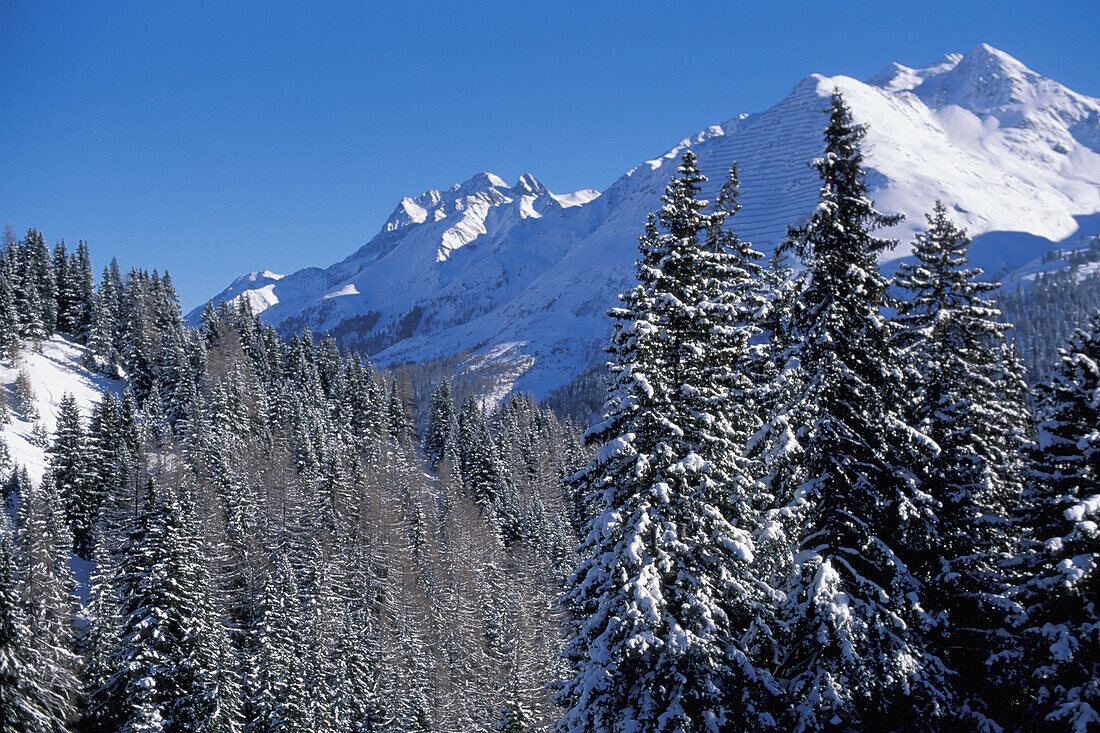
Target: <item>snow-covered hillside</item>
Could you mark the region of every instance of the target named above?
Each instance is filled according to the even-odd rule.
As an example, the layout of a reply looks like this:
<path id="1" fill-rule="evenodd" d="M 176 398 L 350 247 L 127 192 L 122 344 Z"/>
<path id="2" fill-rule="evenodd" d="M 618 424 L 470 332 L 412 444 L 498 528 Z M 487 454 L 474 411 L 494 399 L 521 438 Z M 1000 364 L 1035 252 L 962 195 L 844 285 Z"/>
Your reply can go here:
<path id="1" fill-rule="evenodd" d="M 35 439 L 36 424 L 40 423 L 51 436 L 55 429 L 59 404 L 65 393 L 72 393 L 83 415 L 89 416 L 94 405 L 99 402 L 104 391 L 109 390 L 121 395 L 125 384 L 88 370 L 82 363 L 85 348 L 56 335 L 41 344 L 41 350 L 22 348 L 13 364 L 6 360 L 0 366 L 0 384 L 9 407 L 10 421 L 1 428 L 0 435 L 9 447 L 13 464 L 17 467 L 26 467 L 30 478 L 36 482 L 40 482 L 47 466 L 45 450 Z M 30 409 L 23 410 L 13 404 L 21 371 L 27 376 L 31 394 Z"/>
<path id="2" fill-rule="evenodd" d="M 567 381 L 597 357 L 608 328 L 603 314 L 630 281 L 637 237 L 686 147 L 694 149 L 715 193 L 733 161 L 740 166 L 743 209 L 734 222 L 739 233 L 765 251 L 781 241 L 788 225 L 800 223 L 815 206 L 819 181 L 807 163 L 819 154 L 828 96 L 839 87 L 857 120 L 870 126 L 865 149 L 870 185 L 879 208 L 908 217 L 893 233 L 904 242 L 889 258 L 903 257 L 913 233 L 938 197 L 954 207 L 956 220 L 981 238 L 974 259 L 993 271 L 1020 266 L 1042 254 L 1050 243 L 1063 242 L 1100 225 L 1100 152 L 1100 100 L 1082 96 L 1030 70 L 1014 58 L 985 44 L 964 55 L 953 54 L 918 70 L 895 64 L 868 81 L 813 75 L 800 82 L 787 97 L 763 113 L 739 116 L 687 138 L 663 155 L 635 167 L 605 191 L 555 195 L 528 174 L 512 186 L 486 172 L 452 188 L 402 200 L 377 236 L 347 259 L 323 270 L 312 267 L 284 277 L 265 272 L 242 277 L 213 300 L 244 298 L 266 319 L 289 329 L 331 330 L 345 343 L 371 353 L 382 364 L 423 360 L 471 350 L 470 365 L 518 376 L 516 386 L 541 394 Z"/>

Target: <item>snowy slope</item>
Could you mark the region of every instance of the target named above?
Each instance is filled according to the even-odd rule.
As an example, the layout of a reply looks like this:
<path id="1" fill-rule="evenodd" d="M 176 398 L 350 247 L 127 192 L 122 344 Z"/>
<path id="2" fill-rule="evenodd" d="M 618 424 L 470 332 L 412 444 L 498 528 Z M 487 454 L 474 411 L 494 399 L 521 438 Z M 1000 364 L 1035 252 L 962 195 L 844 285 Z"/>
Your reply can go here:
<path id="1" fill-rule="evenodd" d="M 1042 254 L 1044 243 L 1062 242 L 1084 232 L 1079 221 L 1097 227 L 1100 208 L 1100 100 L 1079 95 L 1037 74 L 1003 52 L 982 44 L 965 55 L 953 54 L 918 70 L 895 64 L 868 81 L 811 75 L 771 109 L 711 126 L 628 172 L 606 191 L 555 195 L 528 174 L 512 186 L 486 172 L 452 188 L 402 200 L 378 235 L 349 258 L 326 269 L 311 268 L 283 277 L 262 272 L 240 279 L 214 299 L 244 297 L 272 323 L 332 331 L 345 343 L 371 352 L 381 364 L 430 359 L 472 349 L 471 367 L 517 376 L 516 385 L 540 394 L 565 382 L 597 358 L 608 326 L 602 314 L 629 283 L 637 238 L 647 213 L 654 209 L 683 149 L 694 148 L 714 194 L 734 160 L 740 165 L 743 209 L 734 222 L 740 234 L 766 251 L 781 240 L 788 225 L 802 222 L 816 204 L 818 180 L 807 163 L 819 154 L 829 94 L 839 87 L 859 120 L 870 125 L 865 150 L 873 195 L 881 210 L 903 212 L 908 218 L 893 233 L 906 244 L 937 197 L 955 206 L 956 219 L 983 240 L 974 259 L 993 270 L 1020 266 Z M 906 255 L 904 243 L 888 259 Z"/>
<path id="2" fill-rule="evenodd" d="M 55 429 L 59 403 L 65 393 L 73 394 L 83 415 L 89 416 L 94 405 L 99 402 L 104 391 L 109 390 L 121 395 L 125 384 L 88 370 L 80 363 L 85 349 L 59 336 L 55 336 L 41 344 L 41 351 L 23 347 L 14 363 L 5 360 L 0 366 L 0 384 L 9 407 L 10 422 L 2 427 L 0 435 L 8 446 L 15 466 L 27 468 L 30 478 L 37 483 L 41 480 L 48 464 L 44 449 L 33 441 L 33 433 L 36 421 L 33 416 L 12 407 L 12 397 L 20 371 L 25 372 L 29 378 L 34 398 L 33 403 L 39 419 L 51 436 Z"/>

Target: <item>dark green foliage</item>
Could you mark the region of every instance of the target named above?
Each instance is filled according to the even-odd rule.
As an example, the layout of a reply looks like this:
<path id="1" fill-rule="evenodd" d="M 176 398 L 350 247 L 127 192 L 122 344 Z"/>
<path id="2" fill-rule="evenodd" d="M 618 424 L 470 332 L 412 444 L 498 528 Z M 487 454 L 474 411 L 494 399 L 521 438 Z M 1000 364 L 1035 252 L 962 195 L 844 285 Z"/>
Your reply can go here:
<path id="1" fill-rule="evenodd" d="M 449 454 L 454 453 L 458 436 L 458 422 L 449 381 L 443 380 L 431 397 L 431 411 L 424 439 L 424 451 L 430 465 L 437 465 Z"/>

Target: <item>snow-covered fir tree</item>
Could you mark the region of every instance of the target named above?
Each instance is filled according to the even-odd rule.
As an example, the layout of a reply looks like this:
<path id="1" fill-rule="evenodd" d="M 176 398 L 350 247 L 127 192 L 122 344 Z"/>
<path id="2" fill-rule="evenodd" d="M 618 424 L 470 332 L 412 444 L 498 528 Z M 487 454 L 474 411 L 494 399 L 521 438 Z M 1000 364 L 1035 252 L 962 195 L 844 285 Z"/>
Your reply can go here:
<path id="1" fill-rule="evenodd" d="M 55 434 L 48 452 L 50 459 L 50 476 L 56 485 L 74 541 L 74 551 L 85 558 L 90 558 L 95 524 L 100 508 L 100 498 L 91 479 L 91 469 L 86 460 L 85 442 L 87 437 L 83 425 L 83 420 L 72 393 L 65 393 L 59 403 Z"/>
<path id="2" fill-rule="evenodd" d="M 557 730 L 572 733 L 595 730 L 700 731 L 765 728 L 775 723 L 767 707 L 775 687 L 766 671 L 758 667 L 742 641 L 770 596 L 752 575 L 754 519 L 746 511 L 751 483 L 729 456 L 743 437 L 737 430 L 738 360 L 744 357 L 753 330 L 741 320 L 747 304 L 737 286 L 749 277 L 752 253 L 725 229 L 728 210 L 709 212 L 699 193 L 704 179 L 690 150 L 664 194 L 662 208 L 647 224 L 636 272 L 639 285 L 622 297 L 623 306 L 610 312 L 616 323 L 611 349 L 613 382 L 605 419 L 589 433 L 602 446 L 593 462 L 571 480 L 592 497 L 596 514 L 581 545 L 581 562 L 569 581 L 566 602 L 571 639 L 566 652 L 571 670 L 558 694 L 566 710 Z M 732 189 L 722 201 L 732 203 Z"/>
<path id="3" fill-rule="evenodd" d="M 438 465 L 447 455 L 455 450 L 454 444 L 457 439 L 458 423 L 450 382 L 444 379 L 432 395 L 431 411 L 424 439 L 424 451 L 431 465 Z"/>
<path id="4" fill-rule="evenodd" d="M 23 610 L 19 589 L 19 566 L 16 559 L 15 532 L 6 512 L 0 512 L 0 730 L 4 733 L 23 733 L 27 731 L 48 731 L 56 729 L 52 713 L 46 706 L 50 693 L 38 687 L 38 674 L 35 665 L 38 651 L 34 642 L 34 633 Z"/>
<path id="5" fill-rule="evenodd" d="M 926 586 L 926 608 L 937 616 L 932 646 L 958 676 L 957 688 L 980 725 L 985 714 L 994 714 L 998 692 L 987 671 L 987 658 L 1000 645 L 1010 608 L 1001 566 L 1012 540 L 1005 500 L 1018 501 L 1020 490 L 1017 457 L 1022 448 L 1019 418 L 1023 411 L 1018 392 L 1005 387 L 1015 368 L 1004 324 L 989 296 L 1000 285 L 980 281 L 981 270 L 967 266 L 968 237 L 950 221 L 946 206 L 937 201 L 926 232 L 918 236 L 913 252 L 915 262 L 901 264 L 896 281 L 908 297 L 899 301 L 896 340 L 910 376 L 906 418 L 937 445 L 933 455 L 917 468 L 922 489 L 935 503 L 935 516 L 923 532 L 910 532 L 904 557 Z"/>
<path id="6" fill-rule="evenodd" d="M 1100 728 L 1100 500 L 1100 324 L 1100 314 L 1095 314 L 1085 328 L 1076 331 L 1061 352 L 1061 361 L 1049 382 L 1038 387 L 1037 434 L 1031 450 L 1031 470 L 1022 503 L 1021 522 L 1023 533 L 1012 568 L 1021 579 L 1014 595 L 1021 612 L 1014 625 L 1017 646 L 1004 654 L 1014 672 L 1005 683 L 1018 705 L 1016 722 L 1022 729 L 1087 731 Z"/>
<path id="7" fill-rule="evenodd" d="M 777 671 L 790 699 L 783 726 L 792 730 L 858 729 L 889 730 L 905 725 L 924 730 L 950 711 L 953 700 L 943 663 L 929 651 L 925 635 L 932 624 L 921 596 L 925 589 L 900 556 L 905 536 L 932 521 L 933 503 L 921 490 L 913 469 L 928 459 L 927 439 L 905 423 L 900 407 L 902 388 L 900 363 L 882 310 L 887 303 L 887 280 L 879 273 L 878 255 L 895 244 L 872 233 L 898 219 L 877 213 L 868 197 L 860 147 L 864 134 L 837 91 L 832 99 L 824 156 L 814 163 L 822 181 L 819 206 L 806 224 L 790 231 L 790 240 L 808 275 L 793 309 L 792 342 L 783 371 L 795 373 L 791 397 L 775 413 L 781 424 L 770 432 L 789 442 L 780 453 L 788 468 L 775 471 L 774 493 L 792 518 L 793 562 L 786 581 L 782 614 L 786 628 Z"/>

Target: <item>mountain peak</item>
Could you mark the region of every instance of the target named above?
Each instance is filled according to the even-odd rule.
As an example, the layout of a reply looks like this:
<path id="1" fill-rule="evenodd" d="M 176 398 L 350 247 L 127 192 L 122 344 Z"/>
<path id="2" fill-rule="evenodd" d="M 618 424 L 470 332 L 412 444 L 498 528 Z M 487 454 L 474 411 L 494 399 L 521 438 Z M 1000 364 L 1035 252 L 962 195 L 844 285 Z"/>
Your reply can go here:
<path id="1" fill-rule="evenodd" d="M 485 191 L 495 188 L 503 188 L 507 190 L 508 186 L 504 180 L 495 174 L 487 172 L 479 172 L 463 183 L 452 186 L 451 191 L 462 193 L 476 193 Z"/>
<path id="2" fill-rule="evenodd" d="M 248 273 L 237 278 L 231 285 L 231 287 L 242 286 L 247 286 L 254 287 L 258 285 L 267 284 L 281 279 L 285 276 L 268 270 L 261 270 Z"/>
<path id="3" fill-rule="evenodd" d="M 549 193 L 548 189 L 530 173 L 524 173 L 519 178 L 512 190 L 529 195 L 538 196 Z"/>
<path id="4" fill-rule="evenodd" d="M 1026 67 L 1019 61 L 1008 53 L 996 48 L 989 44 L 984 42 L 979 44 L 962 56 L 960 60 L 965 59 L 977 60 L 979 59 L 984 60 L 989 63 L 1004 67 L 1016 67 L 1026 70 Z"/>
<path id="5" fill-rule="evenodd" d="M 1019 83 L 1026 83 L 1042 78 L 1009 54 L 985 43 L 981 43 L 962 56 L 952 71 L 957 75 L 967 77 L 973 80 L 984 79 L 991 81 L 1000 80 Z"/>

